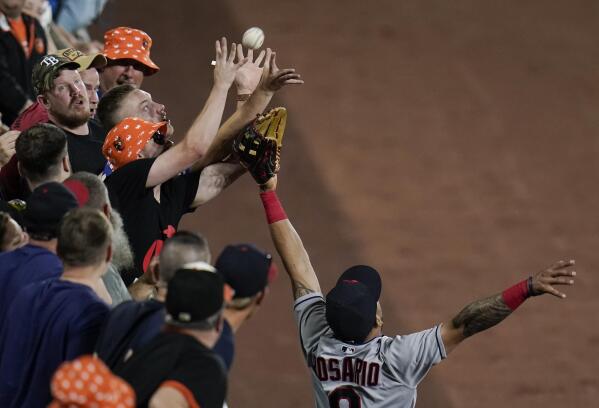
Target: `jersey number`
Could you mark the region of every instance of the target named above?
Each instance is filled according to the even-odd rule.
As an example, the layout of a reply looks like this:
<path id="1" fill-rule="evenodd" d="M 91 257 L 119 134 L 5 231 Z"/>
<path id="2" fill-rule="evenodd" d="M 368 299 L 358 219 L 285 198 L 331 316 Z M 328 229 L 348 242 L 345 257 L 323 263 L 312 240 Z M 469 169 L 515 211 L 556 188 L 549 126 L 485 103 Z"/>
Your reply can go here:
<path id="1" fill-rule="evenodd" d="M 361 401 L 360 397 L 353 387 L 345 386 L 341 386 L 329 393 L 329 403 L 331 408 L 361 408 Z M 342 406 L 342 401 L 346 402 Z"/>

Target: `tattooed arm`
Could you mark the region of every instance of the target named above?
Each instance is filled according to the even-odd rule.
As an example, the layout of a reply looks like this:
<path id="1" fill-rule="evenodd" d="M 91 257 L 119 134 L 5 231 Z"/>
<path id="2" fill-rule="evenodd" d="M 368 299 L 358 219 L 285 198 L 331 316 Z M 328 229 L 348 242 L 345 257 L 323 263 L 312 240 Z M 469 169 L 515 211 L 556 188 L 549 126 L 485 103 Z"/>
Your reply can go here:
<path id="1" fill-rule="evenodd" d="M 289 220 L 286 218 L 269 224 L 269 228 L 272 240 L 283 262 L 288 275 L 289 275 L 291 282 L 294 299 L 313 292 L 320 292 L 320 288 L 317 276 L 312 266 L 308 255 L 300 237 Z M 260 188 L 264 192 L 276 190 L 277 178 L 275 176 Z"/>
<path id="2" fill-rule="evenodd" d="M 443 324 L 441 330 L 441 335 L 448 355 L 455 347 L 468 337 L 492 327 L 499 323 L 511 314 L 519 303 L 510 307 L 511 301 L 506 302 L 506 295 L 507 291 L 500 293 L 484 299 L 478 300 L 468 305 L 450 321 Z M 571 285 L 575 282 L 572 278 L 577 274 L 571 268 L 574 264 L 574 260 L 569 261 L 561 261 L 539 272 L 531 278 L 530 282 L 520 284 L 527 289 L 522 300 L 530 296 L 535 296 L 549 293 L 560 298 L 566 298 L 565 294 L 557 290 L 553 285 Z"/>

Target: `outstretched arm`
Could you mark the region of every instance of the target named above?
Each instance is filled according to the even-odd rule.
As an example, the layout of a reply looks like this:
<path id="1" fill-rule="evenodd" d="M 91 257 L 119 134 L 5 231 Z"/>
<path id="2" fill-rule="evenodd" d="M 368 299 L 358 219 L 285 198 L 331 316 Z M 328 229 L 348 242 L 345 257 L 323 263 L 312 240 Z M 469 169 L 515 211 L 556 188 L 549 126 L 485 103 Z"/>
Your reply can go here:
<path id="1" fill-rule="evenodd" d="M 549 293 L 560 298 L 566 298 L 565 294 L 557 290 L 553 285 L 571 285 L 575 282 L 572 278 L 577 274 L 571 268 L 574 264 L 574 260 L 569 261 L 560 261 L 501 293 L 474 302 L 468 305 L 451 320 L 442 324 L 441 335 L 448 354 L 465 339 L 477 333 L 492 327 L 499 323 L 507 317 L 528 297 Z"/>
<path id="2" fill-rule="evenodd" d="M 247 170 L 237 162 L 220 162 L 209 165 L 202 170 L 200 175 L 197 193 L 191 207 L 194 208 L 204 204 L 216 197 L 225 189 L 244 173 Z"/>
<path id="3" fill-rule="evenodd" d="M 202 110 L 195 120 L 182 141 L 159 156 L 155 161 L 149 173 L 146 183 L 146 187 L 153 187 L 170 179 L 192 165 L 206 154 L 216 135 L 222 118 L 228 91 L 234 80 L 237 69 L 247 61 L 242 60 L 235 63 L 235 44 L 232 44 L 232 50 L 228 52 L 226 39 L 223 38 L 215 44 L 216 64 L 214 71 L 214 83 L 207 100 Z"/>
<path id="4" fill-rule="evenodd" d="M 261 186 L 261 197 L 265 210 L 272 240 L 283 262 L 291 281 L 294 299 L 313 292 L 320 292 L 320 288 L 318 279 L 300 237 L 288 219 L 277 197 L 276 192 L 277 177 L 275 176 L 265 184 Z"/>
<path id="5" fill-rule="evenodd" d="M 240 131 L 265 110 L 275 93 L 285 85 L 296 84 L 304 84 L 299 75 L 292 68 L 284 69 L 279 69 L 276 62 L 276 53 L 270 49 L 267 49 L 264 59 L 264 64 L 262 68 L 262 73 L 258 85 L 247 101 L 236 110 L 219 129 L 215 139 L 210 146 L 206 155 L 193 166 L 193 170 L 200 170 L 206 166 L 221 160 L 231 153 L 232 140 Z M 239 58 L 243 57 L 243 52 L 238 51 Z M 254 61 L 251 66 L 256 69 Z M 261 59 L 260 55 L 257 59 Z"/>

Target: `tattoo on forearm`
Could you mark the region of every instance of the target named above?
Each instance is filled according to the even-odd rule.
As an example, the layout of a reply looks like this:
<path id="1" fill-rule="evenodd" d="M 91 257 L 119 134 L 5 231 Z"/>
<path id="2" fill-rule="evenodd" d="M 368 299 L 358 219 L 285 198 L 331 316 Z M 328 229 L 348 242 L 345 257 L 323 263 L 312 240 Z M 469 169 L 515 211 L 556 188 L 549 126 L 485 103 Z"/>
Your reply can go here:
<path id="1" fill-rule="evenodd" d="M 305 295 L 312 293 L 315 291 L 305 286 L 301 283 L 297 281 L 292 281 L 292 286 L 294 297 L 294 299 L 297 299 Z"/>
<path id="2" fill-rule="evenodd" d="M 512 311 L 503 301 L 501 294 L 498 294 L 485 299 L 478 300 L 465 307 L 452 321 L 454 328 L 463 327 L 463 336 L 468 337 L 485 330 L 497 324 L 510 315 Z"/>

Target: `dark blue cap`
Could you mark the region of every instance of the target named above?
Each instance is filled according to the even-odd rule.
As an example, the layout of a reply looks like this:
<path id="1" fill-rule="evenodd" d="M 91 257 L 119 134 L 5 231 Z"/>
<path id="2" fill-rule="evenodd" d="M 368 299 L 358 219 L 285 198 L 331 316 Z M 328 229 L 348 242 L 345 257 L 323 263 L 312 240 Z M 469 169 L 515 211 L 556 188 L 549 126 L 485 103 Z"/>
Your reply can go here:
<path id="1" fill-rule="evenodd" d="M 276 275 L 276 269 L 273 264 L 271 255 L 261 251 L 251 244 L 239 244 L 237 245 L 229 245 L 221 253 L 216 261 L 215 266 L 218 271 L 223 277 L 225 281 L 234 291 L 234 298 L 244 298 L 253 296 L 264 290 L 269 283 L 273 280 Z"/>
<path id="2" fill-rule="evenodd" d="M 42 235 L 48 239 L 56 238 L 60 223 L 64 215 L 70 210 L 78 207 L 78 203 L 75 197 L 66 187 L 59 183 L 55 182 L 50 182 L 41 185 L 35 188 L 27 200 L 27 204 L 23 214 L 24 225 L 30 234 Z"/>
<path id="3" fill-rule="evenodd" d="M 355 280 L 367 286 L 376 300 L 379 301 L 382 285 L 381 279 L 377 270 L 367 265 L 356 265 L 349 268 L 344 272 L 342 274 L 338 280 L 338 283 L 344 280 Z"/>
<path id="4" fill-rule="evenodd" d="M 350 343 L 362 343 L 375 325 L 377 304 L 381 291 L 381 280 L 377 271 L 373 268 L 363 265 L 359 265 L 350 268 L 343 273 L 338 280 L 336 286 L 326 295 L 326 318 L 329 325 L 339 340 Z"/>

